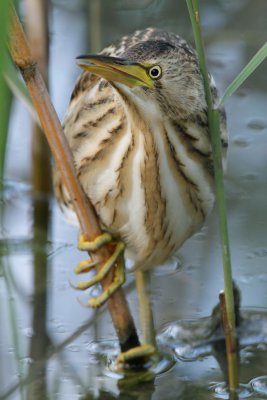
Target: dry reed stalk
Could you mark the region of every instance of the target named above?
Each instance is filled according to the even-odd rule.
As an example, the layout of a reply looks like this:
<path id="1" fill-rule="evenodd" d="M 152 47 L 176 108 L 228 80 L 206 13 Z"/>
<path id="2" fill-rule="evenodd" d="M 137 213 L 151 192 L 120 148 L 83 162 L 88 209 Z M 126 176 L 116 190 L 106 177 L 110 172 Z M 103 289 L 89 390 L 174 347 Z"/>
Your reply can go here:
<path id="1" fill-rule="evenodd" d="M 226 308 L 226 304 L 225 295 L 224 291 L 222 291 L 219 296 L 220 302 L 220 306 L 223 324 L 224 330 L 226 350 L 227 359 L 228 377 L 229 387 L 230 391 L 235 392 L 239 385 L 238 368 L 236 367 L 237 363 L 237 352 L 236 345 L 237 343 L 236 338 L 233 334 L 231 325 L 228 316 Z"/>
<path id="2" fill-rule="evenodd" d="M 49 195 L 52 189 L 51 168 L 51 154 L 44 134 L 40 126 L 37 122 L 32 121 L 32 177 L 33 199 L 33 241 L 38 245 L 33 247 L 33 277 L 34 289 L 33 293 L 32 328 L 33 334 L 30 339 L 29 346 L 29 356 L 32 362 L 29 367 L 29 374 L 38 375 L 37 379 L 35 379 L 27 385 L 27 400 L 40 400 L 47 397 L 47 377 L 46 364 L 41 362 L 45 357 L 47 353 L 49 344 L 46 327 L 47 323 L 47 272 L 49 263 L 46 246 L 50 229 L 50 214 Z M 48 30 L 48 4 L 46 0 L 25 0 L 26 18 L 26 26 L 27 34 L 33 57 L 36 61 L 47 85 L 48 82 L 49 41 Z"/>
<path id="3" fill-rule="evenodd" d="M 12 9 L 12 20 L 10 34 L 10 52 L 15 63 L 20 70 L 28 89 L 44 130 L 48 142 L 52 153 L 62 176 L 63 181 L 71 197 L 80 224 L 81 230 L 87 240 L 92 240 L 100 234 L 101 230 L 94 210 L 88 199 L 82 189 L 77 179 L 70 151 L 60 123 L 51 102 L 44 82 L 34 59 L 33 59 L 21 25 L 13 6 Z M 126 351 L 131 348 L 140 344 L 129 308 L 122 289 L 118 289 L 108 301 L 108 306 L 119 340 L 120 346 L 122 351 Z M 94 260 L 101 265 L 111 254 L 107 246 L 104 246 L 93 255 Z M 103 290 L 108 287 L 113 278 L 112 271 L 102 282 Z"/>
<path id="4" fill-rule="evenodd" d="M 46 0 L 25 0 L 26 18 L 26 24 L 27 36 L 33 57 L 36 61 L 46 84 L 48 84 L 48 72 L 49 50 L 48 16 L 48 4 Z M 49 194 L 52 189 L 52 185 L 50 161 L 51 156 L 48 145 L 42 130 L 37 123 L 34 122 L 32 130 L 32 185 L 34 193 L 43 193 Z"/>

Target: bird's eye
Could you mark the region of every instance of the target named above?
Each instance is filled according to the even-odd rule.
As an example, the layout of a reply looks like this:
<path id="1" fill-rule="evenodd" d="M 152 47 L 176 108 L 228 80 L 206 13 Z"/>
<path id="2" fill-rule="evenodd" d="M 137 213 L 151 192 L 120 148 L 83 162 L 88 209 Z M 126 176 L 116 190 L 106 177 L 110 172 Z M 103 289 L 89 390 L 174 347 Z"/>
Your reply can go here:
<path id="1" fill-rule="evenodd" d="M 154 66 L 149 69 L 148 73 L 151 78 L 155 80 L 160 78 L 162 74 L 162 71 L 160 66 Z"/>

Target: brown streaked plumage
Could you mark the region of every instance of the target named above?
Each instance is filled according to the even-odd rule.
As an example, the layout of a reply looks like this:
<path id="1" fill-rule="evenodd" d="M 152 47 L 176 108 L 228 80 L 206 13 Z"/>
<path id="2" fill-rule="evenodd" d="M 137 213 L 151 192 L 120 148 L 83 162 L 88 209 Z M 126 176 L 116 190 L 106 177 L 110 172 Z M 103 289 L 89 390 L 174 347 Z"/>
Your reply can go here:
<path id="1" fill-rule="evenodd" d="M 108 47 L 97 57 L 89 56 L 88 70 L 93 72 L 84 71 L 75 86 L 64 122 L 64 130 L 72 151 L 75 165 L 80 182 L 95 208 L 104 229 L 126 244 L 126 256 L 132 258 L 136 268 L 147 269 L 165 262 L 203 223 L 213 206 L 214 200 L 214 184 L 211 148 L 207 123 L 207 110 L 202 79 L 195 51 L 180 36 L 155 29 L 147 29 L 121 39 L 117 44 Z M 72 220 L 76 220 L 66 190 L 62 184 L 59 172 L 55 169 L 55 192 L 62 209 L 68 213 Z M 221 109 L 221 136 L 224 149 L 227 144 L 225 113 Z M 129 65 L 133 75 L 120 72 L 120 79 L 116 79 L 117 67 L 120 71 Z M 211 77 L 214 101 L 217 101 L 216 89 Z M 135 74 L 136 67 L 140 73 L 137 80 Z M 103 71 L 103 65 L 108 65 L 107 69 Z M 81 66 L 87 69 L 85 61 Z"/>

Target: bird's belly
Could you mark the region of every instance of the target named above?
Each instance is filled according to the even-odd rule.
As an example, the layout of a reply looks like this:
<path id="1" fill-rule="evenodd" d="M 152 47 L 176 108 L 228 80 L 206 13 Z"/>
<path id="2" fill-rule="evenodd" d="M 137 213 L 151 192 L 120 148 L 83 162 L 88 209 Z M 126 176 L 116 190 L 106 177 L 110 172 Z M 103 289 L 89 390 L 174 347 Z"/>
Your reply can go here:
<path id="1" fill-rule="evenodd" d="M 187 151 L 173 127 L 168 125 L 164 126 L 151 119 L 148 125 L 139 116 L 130 123 L 124 114 L 117 120 L 112 119 L 112 127 L 103 129 L 81 149 L 77 149 L 75 153 L 75 160 L 79 178 L 85 191 L 93 204 L 104 228 L 112 233 L 114 237 L 122 238 L 126 245 L 127 255 L 132 259 L 137 267 L 146 269 L 160 264 L 166 261 L 199 227 L 212 207 L 214 198 L 212 183 L 202 164 L 202 160 L 194 159 Z"/>
<path id="2" fill-rule="evenodd" d="M 148 164 L 143 170 L 139 166 L 140 160 L 138 155 L 133 159 L 128 178 L 121 178 L 122 190 L 117 187 L 118 179 L 108 181 L 112 190 L 107 191 L 105 196 L 101 198 L 90 196 L 105 229 L 109 230 L 114 236 L 122 239 L 126 245 L 126 256 L 133 260 L 136 268 L 145 269 L 164 263 L 201 225 L 205 218 L 198 197 L 191 188 L 181 182 L 170 170 L 166 171 L 159 168 L 157 173 Z M 209 191 L 210 195 L 209 203 L 213 205 L 213 193 Z M 115 171 L 109 173 L 110 178 L 116 176 Z M 129 184 L 127 187 L 127 179 Z"/>

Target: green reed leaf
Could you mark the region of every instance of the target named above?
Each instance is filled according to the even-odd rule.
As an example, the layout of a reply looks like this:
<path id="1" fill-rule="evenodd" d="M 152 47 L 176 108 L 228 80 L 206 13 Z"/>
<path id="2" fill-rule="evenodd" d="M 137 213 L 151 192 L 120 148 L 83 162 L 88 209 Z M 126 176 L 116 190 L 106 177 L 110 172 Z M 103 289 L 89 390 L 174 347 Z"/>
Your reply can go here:
<path id="1" fill-rule="evenodd" d="M 244 82 L 254 71 L 265 59 L 267 56 L 267 42 L 266 42 L 243 69 L 233 81 L 227 88 L 220 102 L 220 105 L 224 104 L 227 99 L 241 86 Z"/>
<path id="2" fill-rule="evenodd" d="M 215 188 L 219 219 L 219 225 L 223 266 L 224 276 L 224 287 L 227 319 L 231 328 L 229 334 L 232 344 L 235 344 L 236 337 L 235 328 L 235 313 L 233 292 L 232 273 L 230 250 L 227 217 L 225 201 L 225 195 L 222 162 L 222 155 L 220 135 L 220 129 L 219 110 L 214 108 L 206 63 L 205 51 L 202 36 L 199 11 L 199 5 L 198 0 L 186 0 L 193 30 L 196 48 L 198 54 L 200 69 L 203 77 L 205 93 L 208 109 L 208 120 L 213 156 L 214 166 Z M 236 352 L 231 353 L 227 352 L 229 385 L 230 391 L 235 391 L 238 387 L 238 370 Z"/>
<path id="3" fill-rule="evenodd" d="M 1 115 L 0 122 L 0 186 L 2 185 L 4 170 L 5 157 L 8 128 L 10 110 L 11 100 L 10 92 L 5 81 L 4 76 L 5 62 L 7 55 L 6 48 L 9 11 L 9 0 L 1 0 L 0 3 L 0 111 Z"/>

